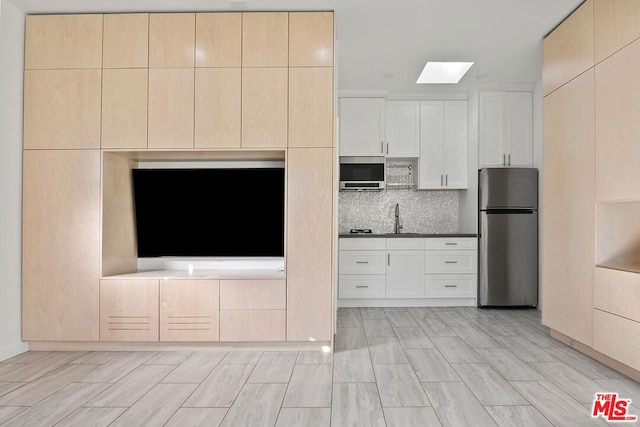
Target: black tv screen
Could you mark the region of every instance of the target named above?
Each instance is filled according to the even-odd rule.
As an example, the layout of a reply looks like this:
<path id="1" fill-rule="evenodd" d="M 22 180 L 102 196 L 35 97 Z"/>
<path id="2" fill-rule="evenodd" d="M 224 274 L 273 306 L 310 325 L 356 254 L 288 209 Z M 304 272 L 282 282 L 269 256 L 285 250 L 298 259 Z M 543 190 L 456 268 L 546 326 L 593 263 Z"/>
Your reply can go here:
<path id="1" fill-rule="evenodd" d="M 133 169 L 133 181 L 138 257 L 178 256 L 190 257 L 284 257 L 285 168 L 234 168 L 230 169 Z"/>

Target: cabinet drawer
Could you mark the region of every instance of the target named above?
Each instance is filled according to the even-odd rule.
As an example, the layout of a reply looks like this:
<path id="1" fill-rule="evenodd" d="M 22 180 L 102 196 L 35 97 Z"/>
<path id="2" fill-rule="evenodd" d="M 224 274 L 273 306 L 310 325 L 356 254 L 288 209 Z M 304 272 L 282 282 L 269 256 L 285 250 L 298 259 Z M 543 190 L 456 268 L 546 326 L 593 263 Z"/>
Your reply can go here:
<path id="1" fill-rule="evenodd" d="M 339 275 L 339 298 L 385 298 L 385 275 Z"/>
<path id="2" fill-rule="evenodd" d="M 411 237 L 409 238 L 388 238 L 386 242 L 386 250 L 425 250 L 425 239 L 421 238 L 415 238 Z"/>
<path id="3" fill-rule="evenodd" d="M 474 274 L 469 274 L 465 275 L 425 275 L 425 298 L 448 298 L 471 297 L 476 297 L 476 292 L 477 276 Z"/>
<path id="4" fill-rule="evenodd" d="M 640 369 L 640 358 L 638 358 L 638 352 L 640 348 L 640 323 L 596 309 L 593 309 L 593 348 L 602 353 L 637 370 Z"/>
<path id="5" fill-rule="evenodd" d="M 430 274 L 463 273 L 474 274 L 476 273 L 477 257 L 476 251 L 466 250 L 462 251 L 427 251 L 426 254 L 425 273 Z"/>
<path id="6" fill-rule="evenodd" d="M 381 251 L 340 251 L 339 258 L 339 274 L 385 274 L 385 252 Z"/>
<path id="7" fill-rule="evenodd" d="M 629 272 L 596 267 L 594 270 L 594 308 L 624 317 L 640 323 L 640 312 L 637 307 L 640 307 L 640 274 Z"/>
<path id="8" fill-rule="evenodd" d="M 159 281 L 151 279 L 141 279 L 119 280 L 100 280 L 100 341 L 131 341 L 150 342 L 159 340 Z"/>
<path id="9" fill-rule="evenodd" d="M 220 310 L 220 341 L 285 341 L 286 337 L 286 310 Z"/>
<path id="10" fill-rule="evenodd" d="M 359 238 L 339 238 L 339 250 L 385 250 L 385 238 Z"/>
<path id="11" fill-rule="evenodd" d="M 286 281 L 281 279 L 276 280 L 222 280 L 220 284 L 220 309 L 225 310 L 252 309 L 286 309 Z"/>
<path id="12" fill-rule="evenodd" d="M 477 238 L 427 238 L 426 241 L 426 250 L 454 250 L 477 249 Z"/>

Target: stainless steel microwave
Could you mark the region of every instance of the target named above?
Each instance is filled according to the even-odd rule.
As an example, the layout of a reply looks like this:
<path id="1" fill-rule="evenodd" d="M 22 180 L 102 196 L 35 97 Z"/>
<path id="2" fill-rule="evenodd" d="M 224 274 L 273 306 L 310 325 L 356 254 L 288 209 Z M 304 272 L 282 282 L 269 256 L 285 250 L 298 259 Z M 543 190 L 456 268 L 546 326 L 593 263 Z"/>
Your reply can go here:
<path id="1" fill-rule="evenodd" d="M 366 190 L 370 191 L 383 190 L 385 186 L 385 161 L 384 157 L 340 157 L 340 190 L 346 190 L 361 191 Z"/>

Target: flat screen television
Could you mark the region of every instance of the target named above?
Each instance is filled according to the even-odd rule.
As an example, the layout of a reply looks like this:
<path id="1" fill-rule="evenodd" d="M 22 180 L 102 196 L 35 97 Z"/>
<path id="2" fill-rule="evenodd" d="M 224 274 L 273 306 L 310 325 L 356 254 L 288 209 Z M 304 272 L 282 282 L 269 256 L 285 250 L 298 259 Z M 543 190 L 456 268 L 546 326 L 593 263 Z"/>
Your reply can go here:
<path id="1" fill-rule="evenodd" d="M 270 168 L 182 169 L 133 169 L 133 184 L 138 257 L 284 257 L 285 185 L 284 168 Z"/>

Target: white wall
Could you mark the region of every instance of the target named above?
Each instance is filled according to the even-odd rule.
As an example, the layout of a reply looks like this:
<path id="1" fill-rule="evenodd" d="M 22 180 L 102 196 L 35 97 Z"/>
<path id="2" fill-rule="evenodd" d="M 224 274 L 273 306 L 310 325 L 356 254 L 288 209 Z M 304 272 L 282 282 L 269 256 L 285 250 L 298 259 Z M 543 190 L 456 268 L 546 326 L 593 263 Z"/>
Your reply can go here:
<path id="1" fill-rule="evenodd" d="M 0 233 L 2 237 L 0 241 L 0 361 L 27 350 L 27 344 L 21 341 L 21 251 L 22 133 L 22 110 L 24 47 L 24 14 L 5 0 L 0 0 L 0 202 Z"/>

